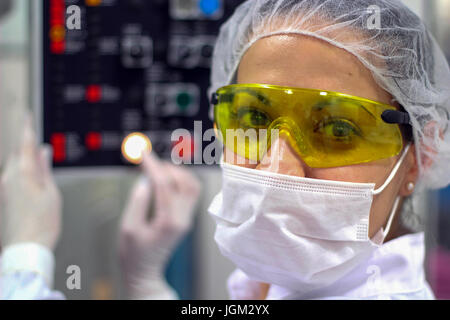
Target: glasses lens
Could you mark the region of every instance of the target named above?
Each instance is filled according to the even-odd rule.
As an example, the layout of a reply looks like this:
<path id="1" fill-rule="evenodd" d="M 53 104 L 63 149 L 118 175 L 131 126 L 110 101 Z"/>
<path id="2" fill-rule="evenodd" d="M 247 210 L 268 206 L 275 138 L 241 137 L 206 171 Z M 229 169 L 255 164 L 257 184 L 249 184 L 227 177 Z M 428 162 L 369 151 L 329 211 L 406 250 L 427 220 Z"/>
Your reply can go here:
<path id="1" fill-rule="evenodd" d="M 231 85 L 218 90 L 218 103 L 215 108 L 215 121 L 226 147 L 240 156 L 253 161 L 260 161 L 270 145 L 274 136 L 278 137 L 280 129 L 285 132 L 294 148 L 305 163 L 311 167 L 334 167 L 369 162 L 397 155 L 402 148 L 402 138 L 398 125 L 388 124 L 382 120 L 381 115 L 384 110 L 396 108 L 368 100 L 337 93 L 314 90 L 261 85 Z"/>

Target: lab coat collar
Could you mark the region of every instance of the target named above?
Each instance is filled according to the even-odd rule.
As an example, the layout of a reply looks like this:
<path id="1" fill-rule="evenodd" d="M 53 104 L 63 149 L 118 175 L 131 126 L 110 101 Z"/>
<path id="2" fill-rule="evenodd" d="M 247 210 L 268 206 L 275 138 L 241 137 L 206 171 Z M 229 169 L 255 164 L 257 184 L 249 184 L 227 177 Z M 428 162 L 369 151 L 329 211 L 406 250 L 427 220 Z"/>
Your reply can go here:
<path id="1" fill-rule="evenodd" d="M 395 294 L 406 294 L 420 291 L 428 286 L 425 279 L 424 264 L 425 247 L 424 240 L 424 232 L 405 235 L 387 242 L 377 249 L 368 260 L 358 266 L 347 275 L 330 286 L 304 294 L 300 295 L 291 290 L 274 285 L 270 287 L 267 297 L 267 299 L 344 299 L 379 299 L 388 298 Z"/>

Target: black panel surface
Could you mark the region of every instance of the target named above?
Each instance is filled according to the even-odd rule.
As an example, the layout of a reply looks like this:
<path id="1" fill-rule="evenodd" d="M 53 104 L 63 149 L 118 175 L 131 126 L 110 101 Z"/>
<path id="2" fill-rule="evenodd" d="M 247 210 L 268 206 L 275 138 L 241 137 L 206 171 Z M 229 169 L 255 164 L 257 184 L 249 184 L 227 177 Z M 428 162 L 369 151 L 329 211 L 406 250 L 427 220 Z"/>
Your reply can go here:
<path id="1" fill-rule="evenodd" d="M 241 0 L 206 1 L 194 0 L 141 0 L 44 0 L 43 44 L 43 107 L 44 141 L 54 146 L 54 166 L 59 167 L 114 166 L 128 165 L 121 155 L 120 147 L 123 139 L 129 132 L 142 131 L 150 137 L 155 151 L 162 157 L 169 157 L 172 149 L 171 132 L 179 127 L 193 130 L 195 120 L 202 120 L 203 130 L 213 126 L 208 117 L 209 105 L 206 92 L 209 81 L 209 69 L 213 46 L 220 26 L 232 13 Z M 81 29 L 68 29 L 67 22 L 71 15 L 66 11 L 72 4 L 81 10 Z"/>

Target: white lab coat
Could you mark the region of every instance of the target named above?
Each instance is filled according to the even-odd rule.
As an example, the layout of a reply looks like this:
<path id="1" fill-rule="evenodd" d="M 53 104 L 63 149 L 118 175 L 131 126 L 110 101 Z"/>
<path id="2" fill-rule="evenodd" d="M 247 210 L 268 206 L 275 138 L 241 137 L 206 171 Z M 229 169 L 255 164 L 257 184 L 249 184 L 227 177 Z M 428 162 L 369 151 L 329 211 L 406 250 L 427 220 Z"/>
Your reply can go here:
<path id="1" fill-rule="evenodd" d="M 370 259 L 361 264 L 340 280 L 330 286 L 301 295 L 291 290 L 274 285 L 270 286 L 267 296 L 268 300 L 289 299 L 382 299 L 395 300 L 416 299 L 423 300 L 436 299 L 425 278 L 424 263 L 425 253 L 424 232 L 402 236 L 387 242 L 375 251 Z M 260 287 L 256 281 L 252 280 L 238 268 L 230 276 L 228 280 L 228 289 L 231 299 L 257 299 L 261 296 Z"/>
<path id="2" fill-rule="evenodd" d="M 370 259 L 359 266 L 342 279 L 330 286 L 301 296 L 290 290 L 278 286 L 272 285 L 269 290 L 267 299 L 271 300 L 276 299 L 390 299 L 394 300 L 409 299 L 431 299 L 435 298 L 425 278 L 424 265 L 425 246 L 423 232 L 400 237 L 384 244 L 376 250 Z M 2 255 L 0 263 L 2 273 L 0 279 L 0 299 L 64 299 L 64 294 L 51 290 L 53 278 L 54 258 L 52 253 L 44 247 L 33 244 L 9 246 Z M 257 299 L 260 295 L 258 283 L 250 279 L 241 270 L 235 270 L 228 279 L 228 287 L 231 299 Z"/>
<path id="3" fill-rule="evenodd" d="M 5 248 L 0 257 L 0 300 L 58 300 L 65 299 L 64 295 L 57 291 L 52 290 L 54 274 L 54 255 L 48 248 L 34 243 L 23 243 L 9 246 Z"/>

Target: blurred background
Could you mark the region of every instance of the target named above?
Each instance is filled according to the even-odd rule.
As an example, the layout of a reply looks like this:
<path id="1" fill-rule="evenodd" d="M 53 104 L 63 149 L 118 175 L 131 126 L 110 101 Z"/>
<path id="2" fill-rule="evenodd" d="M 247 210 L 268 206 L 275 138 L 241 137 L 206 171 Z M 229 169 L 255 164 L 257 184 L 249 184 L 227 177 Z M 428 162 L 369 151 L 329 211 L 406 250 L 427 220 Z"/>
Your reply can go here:
<path id="1" fill-rule="evenodd" d="M 56 289 L 65 293 L 68 299 L 116 299 L 125 298 L 120 282 L 117 253 L 117 230 L 119 220 L 129 189 L 139 174 L 138 169 L 124 159 L 119 151 L 123 138 L 131 132 L 142 132 L 150 137 L 154 149 L 161 157 L 169 159 L 173 144 L 171 134 L 174 129 L 185 128 L 192 132 L 195 120 L 202 121 L 203 131 L 213 126 L 207 115 L 209 107 L 207 94 L 209 70 L 213 47 L 219 27 L 243 0 L 0 0 L 0 132 L 0 166 L 19 141 L 24 110 L 33 109 L 40 140 L 53 145 L 55 174 L 64 197 L 63 228 L 62 236 L 56 251 Z M 214 223 L 207 213 L 209 203 L 220 188 L 221 178 L 218 167 L 209 165 L 190 165 L 190 169 L 202 180 L 203 190 L 194 229 L 177 249 L 167 270 L 167 278 L 183 299 L 227 299 L 226 279 L 233 269 L 232 264 L 220 255 L 213 239 Z M 450 299 L 450 196 L 450 189 L 423 195 L 413 206 L 417 222 L 427 230 L 427 276 L 438 298 Z M 406 4 L 425 20 L 450 60 L 450 0 L 404 0 Z M 82 275 L 81 290 L 67 290 L 66 285 L 66 268 L 71 265 L 80 266 Z M 192 159 L 202 155 L 202 143 L 189 134 L 178 141 L 189 147 L 182 157 Z M 70 30 L 66 25 L 66 8 L 76 4 L 80 10 L 80 25 L 74 20 Z"/>

